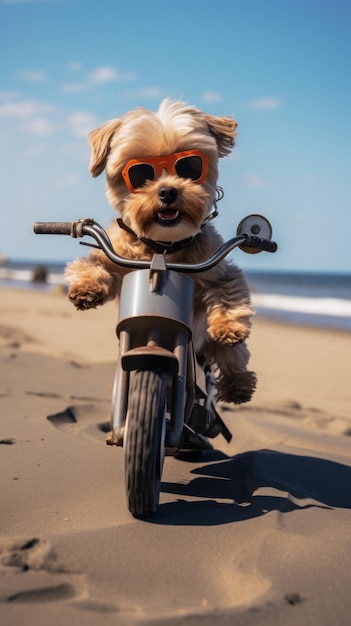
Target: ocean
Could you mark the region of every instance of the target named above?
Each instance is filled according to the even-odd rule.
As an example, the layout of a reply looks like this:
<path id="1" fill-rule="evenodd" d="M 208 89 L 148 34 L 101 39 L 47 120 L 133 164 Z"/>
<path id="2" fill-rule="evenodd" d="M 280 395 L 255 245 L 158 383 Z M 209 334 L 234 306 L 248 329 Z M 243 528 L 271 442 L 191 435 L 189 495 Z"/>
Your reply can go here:
<path id="1" fill-rule="evenodd" d="M 351 331 L 351 274 L 346 273 L 288 272 L 245 271 L 251 290 L 253 304 L 259 317 L 279 320 L 297 324 Z M 64 285 L 63 277 L 64 263 L 48 263 L 28 261 L 11 261 L 6 263 L 0 263 L 0 286 L 47 291 L 51 289 L 53 285 Z M 33 281 L 34 272 L 43 268 L 46 276 L 45 282 Z"/>

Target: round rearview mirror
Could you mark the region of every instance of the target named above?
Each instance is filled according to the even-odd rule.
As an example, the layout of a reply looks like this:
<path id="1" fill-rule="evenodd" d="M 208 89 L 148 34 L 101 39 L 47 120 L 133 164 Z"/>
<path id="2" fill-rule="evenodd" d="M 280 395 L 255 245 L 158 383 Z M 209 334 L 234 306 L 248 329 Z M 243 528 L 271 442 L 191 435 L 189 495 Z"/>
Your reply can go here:
<path id="1" fill-rule="evenodd" d="M 237 228 L 237 237 L 246 234 L 251 236 L 253 235 L 259 237 L 263 239 L 271 240 L 272 236 L 272 228 L 270 223 L 268 219 L 261 215 L 256 214 L 252 214 L 242 219 Z M 260 252 L 262 250 L 239 246 L 243 251 L 251 254 L 255 254 Z"/>

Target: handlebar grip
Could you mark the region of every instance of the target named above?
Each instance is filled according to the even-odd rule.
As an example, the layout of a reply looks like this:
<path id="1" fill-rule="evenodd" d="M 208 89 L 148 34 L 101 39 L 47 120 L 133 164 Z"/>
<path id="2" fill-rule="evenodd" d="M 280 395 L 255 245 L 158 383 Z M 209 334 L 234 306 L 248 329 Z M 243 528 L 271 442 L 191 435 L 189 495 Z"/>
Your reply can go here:
<path id="1" fill-rule="evenodd" d="M 72 227 L 72 222 L 38 222 L 33 225 L 33 230 L 35 234 L 45 234 L 66 235 L 71 235 Z"/>
<path id="2" fill-rule="evenodd" d="M 240 247 L 243 251 L 255 253 L 256 252 L 264 251 L 273 253 L 277 251 L 278 247 L 276 242 L 266 239 L 261 238 L 253 235 L 246 235 L 247 239 L 245 243 Z"/>

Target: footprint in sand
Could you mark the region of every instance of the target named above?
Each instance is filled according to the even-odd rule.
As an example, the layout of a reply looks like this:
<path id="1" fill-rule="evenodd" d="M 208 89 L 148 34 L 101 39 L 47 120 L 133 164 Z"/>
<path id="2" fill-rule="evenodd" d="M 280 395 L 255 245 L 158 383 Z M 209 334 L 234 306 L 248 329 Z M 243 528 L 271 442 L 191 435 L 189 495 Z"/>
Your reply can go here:
<path id="1" fill-rule="evenodd" d="M 0 344 L 4 345 L 11 348 L 20 348 L 23 343 L 39 343 L 38 340 L 33 337 L 21 329 L 16 327 L 1 325 L 0 328 Z"/>
<path id="2" fill-rule="evenodd" d="M 86 574 L 68 571 L 60 562 L 51 544 L 46 540 L 35 537 L 28 539 L 10 539 L 0 538 L 0 570 L 1 576 L 0 603 L 28 604 L 58 602 L 73 602 L 76 609 L 94 613 L 121 613 L 121 607 L 111 602 L 105 602 L 99 598 L 90 595 L 88 580 Z M 133 614 L 134 608 L 123 607 L 123 610 Z"/>
<path id="3" fill-rule="evenodd" d="M 82 594 L 81 576 L 77 574 L 71 574 L 59 565 L 56 554 L 48 541 L 37 538 L 25 539 L 6 539 L 0 540 L 0 567 L 2 571 L 2 590 L 0 594 L 0 601 L 16 603 L 21 602 L 48 602 L 72 599 Z M 13 573 L 25 572 L 25 576 L 20 578 Z"/>
<path id="4" fill-rule="evenodd" d="M 30 391 L 26 391 L 25 394 L 28 395 L 45 398 L 60 398 L 63 397 L 59 394 L 52 392 L 42 392 Z"/>
<path id="5" fill-rule="evenodd" d="M 102 435 L 108 433 L 111 429 L 109 420 L 102 421 L 109 414 L 105 407 L 101 407 L 94 404 L 85 405 L 69 406 L 61 412 L 46 416 L 51 424 L 60 430 L 76 435 L 82 432 L 90 438 L 101 441 Z"/>
<path id="6" fill-rule="evenodd" d="M 37 589 L 19 592 L 9 596 L 6 601 L 9 602 L 36 602 L 40 603 L 45 602 L 49 602 L 69 599 L 75 597 L 76 594 L 74 588 L 67 584 L 62 584 L 55 586 L 50 586 Z"/>
<path id="7" fill-rule="evenodd" d="M 36 538 L 32 538 L 28 540 L 15 539 L 17 540 L 2 540 L 0 543 L 0 565 L 4 567 L 14 567 L 23 571 L 34 570 L 44 570 L 48 571 L 52 570 L 56 557 L 49 542 Z"/>

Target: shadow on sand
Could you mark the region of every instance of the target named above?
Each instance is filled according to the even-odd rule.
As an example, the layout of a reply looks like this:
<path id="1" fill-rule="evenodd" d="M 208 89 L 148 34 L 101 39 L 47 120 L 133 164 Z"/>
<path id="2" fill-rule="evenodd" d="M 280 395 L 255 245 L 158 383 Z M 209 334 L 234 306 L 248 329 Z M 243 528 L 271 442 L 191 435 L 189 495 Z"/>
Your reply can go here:
<path id="1" fill-rule="evenodd" d="M 287 512 L 295 510 L 303 510 L 311 507 L 332 508 L 351 508 L 351 467 L 329 460 L 313 457 L 295 455 L 266 450 L 246 452 L 233 458 L 223 456 L 221 461 L 216 460 L 201 467 L 196 467 L 192 472 L 196 477 L 187 484 L 163 482 L 160 491 L 187 497 L 198 497 L 200 501 L 191 501 L 179 499 L 173 502 L 160 505 L 157 515 L 149 520 L 151 523 L 179 525 L 217 525 L 250 519 L 263 515 L 271 511 Z M 266 487 L 281 491 L 283 495 L 254 495 L 257 490 Z M 316 501 L 303 503 L 306 499 Z"/>

